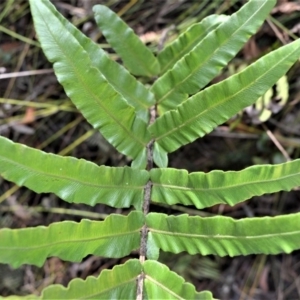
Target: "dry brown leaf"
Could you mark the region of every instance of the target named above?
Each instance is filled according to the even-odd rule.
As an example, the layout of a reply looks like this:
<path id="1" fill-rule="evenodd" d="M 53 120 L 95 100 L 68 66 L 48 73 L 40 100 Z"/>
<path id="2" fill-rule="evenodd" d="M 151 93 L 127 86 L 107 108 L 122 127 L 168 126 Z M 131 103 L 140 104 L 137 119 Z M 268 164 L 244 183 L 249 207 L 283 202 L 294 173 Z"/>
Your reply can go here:
<path id="1" fill-rule="evenodd" d="M 272 10 L 272 13 L 277 13 L 279 12 L 285 14 L 289 14 L 295 11 L 300 11 L 300 5 L 299 3 L 291 2 L 285 2 L 276 7 Z"/>

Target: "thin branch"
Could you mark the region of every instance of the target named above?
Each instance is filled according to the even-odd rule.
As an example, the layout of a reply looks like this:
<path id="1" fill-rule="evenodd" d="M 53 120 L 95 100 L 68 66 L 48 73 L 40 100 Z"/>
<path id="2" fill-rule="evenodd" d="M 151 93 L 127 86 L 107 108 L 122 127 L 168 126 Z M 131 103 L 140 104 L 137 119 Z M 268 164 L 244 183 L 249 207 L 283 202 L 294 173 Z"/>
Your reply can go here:
<path id="1" fill-rule="evenodd" d="M 33 70 L 27 71 L 15 72 L 0 74 L 0 79 L 5 79 L 9 78 L 22 77 L 36 75 L 40 75 L 52 73 L 54 72 L 53 69 L 43 69 L 39 70 Z"/>
<path id="2" fill-rule="evenodd" d="M 267 134 L 272 141 L 282 154 L 286 159 L 287 161 L 291 161 L 291 159 L 289 155 L 277 139 L 269 129 L 263 124 L 262 124 L 264 129 L 265 129 Z"/>

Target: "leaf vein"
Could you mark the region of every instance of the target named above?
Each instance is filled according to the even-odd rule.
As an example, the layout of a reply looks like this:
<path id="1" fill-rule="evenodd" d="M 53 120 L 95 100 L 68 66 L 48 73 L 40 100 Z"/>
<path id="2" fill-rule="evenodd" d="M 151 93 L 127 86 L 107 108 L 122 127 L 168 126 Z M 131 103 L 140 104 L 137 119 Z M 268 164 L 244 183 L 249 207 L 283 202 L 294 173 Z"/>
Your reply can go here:
<path id="1" fill-rule="evenodd" d="M 257 9 L 257 11 L 249 18 L 247 22 L 243 23 L 237 30 L 233 32 L 231 36 L 221 44 L 220 43 L 220 47 L 216 49 L 212 52 L 210 56 L 209 55 L 205 61 L 204 60 L 200 67 L 202 67 L 209 62 L 210 59 L 219 51 L 221 47 L 229 42 L 234 34 L 240 30 L 240 28 L 246 25 L 254 18 L 256 17 L 256 14 L 258 14 L 260 10 L 261 9 Z M 187 77 L 186 77 L 181 81 L 173 85 L 172 89 L 168 92 L 162 97 L 157 102 L 157 104 L 161 103 L 163 101 L 172 93 L 176 90 L 178 86 L 185 82 L 197 72 L 198 72 L 199 68 L 195 68 L 192 72 L 191 71 Z M 214 30 L 211 34 L 213 35 L 214 34 Z M 230 22 L 230 18 L 229 20 L 226 22 Z M 263 5 L 261 6 L 264 6 L 264 2 Z"/>
<path id="2" fill-rule="evenodd" d="M 233 98 L 242 93 L 248 89 L 249 89 L 257 82 L 268 73 L 271 73 L 273 68 L 275 68 L 288 58 L 287 57 L 283 57 L 282 59 L 277 61 L 277 63 L 272 65 L 272 68 L 265 70 L 266 71 L 260 75 L 262 76 L 257 77 L 255 81 L 250 82 L 247 86 L 242 87 L 238 92 L 227 97 L 213 105 L 209 107 L 182 123 L 176 127 L 173 128 L 167 132 L 156 137 L 156 141 L 158 141 L 165 137 L 170 135 L 174 132 L 179 130 L 183 127 L 194 121 L 196 119 L 205 114 L 209 111 L 220 106 L 228 101 L 228 100 Z M 189 100 L 186 101 L 178 107 L 185 105 L 187 105 Z M 294 51 L 289 54 L 291 55 L 295 52 L 300 50 L 296 49 Z M 175 110 L 167 113 L 178 112 L 178 109 Z M 232 76 L 224 81 L 223 82 L 227 81 L 232 79 Z M 214 87 L 212 86 L 207 89 Z M 245 69 L 246 71 L 249 67 Z M 191 102 L 192 98 L 190 98 Z M 160 117 L 163 118 L 164 116 Z"/>
<path id="3" fill-rule="evenodd" d="M 224 190 L 228 189 L 241 187 L 254 184 L 268 183 L 275 182 L 279 180 L 286 179 L 296 176 L 300 176 L 300 172 L 298 172 L 298 173 L 286 175 L 279 178 L 267 180 L 260 180 L 254 181 L 238 184 L 234 184 L 223 186 L 218 187 L 198 188 L 194 187 L 180 186 L 164 184 L 153 183 L 153 186 L 170 188 L 171 189 L 189 191 L 209 191 L 214 190 L 212 191 L 219 190 Z"/>
<path id="4" fill-rule="evenodd" d="M 71 59 L 69 57 L 62 47 L 60 47 L 60 45 L 58 41 L 55 36 L 50 29 L 47 22 L 42 14 L 40 13 L 47 27 L 49 32 L 54 40 L 55 40 L 57 45 L 67 61 L 69 66 L 73 69 L 74 73 L 81 83 L 84 88 L 87 92 L 89 94 L 90 94 L 95 103 L 103 109 L 109 117 L 115 121 L 132 139 L 137 141 L 140 144 L 145 147 L 147 145 L 144 143 L 139 139 L 127 128 L 117 119 L 114 116 L 101 102 L 98 98 L 87 86 L 85 81 Z M 91 70 L 92 69 L 100 73 L 98 69 L 94 67 L 89 66 Z M 78 44 L 82 51 L 86 53 L 86 52 L 76 39 L 78 43 Z M 101 74 L 99 75 L 107 82 L 105 77 Z M 127 101 L 124 102 L 130 107 L 128 108 L 132 108 L 132 107 L 128 105 Z M 115 91 L 116 95 L 118 94 L 114 88 L 112 89 Z M 89 61 L 91 60 L 90 59 L 88 55 L 87 56 Z M 57 62 L 59 61 L 55 62 L 54 61 L 54 66 Z M 64 63 L 63 60 L 62 63 Z"/>
<path id="5" fill-rule="evenodd" d="M 237 240 L 242 239 L 240 240 L 246 239 L 244 240 L 255 239 L 260 239 L 271 238 L 277 236 L 289 236 L 297 234 L 300 234 L 300 230 L 293 231 L 289 232 L 276 233 L 272 234 L 263 234 L 256 236 L 251 236 L 223 235 L 217 234 L 213 235 L 205 234 L 195 234 L 187 233 L 173 232 L 155 229 L 148 227 L 149 231 L 153 232 L 152 233 L 160 235 L 175 236 L 186 238 L 193 238 L 224 239 L 228 239 Z"/>
<path id="6" fill-rule="evenodd" d="M 49 243 L 47 244 L 37 246 L 19 247 L 21 246 L 13 247 L 6 247 L 0 246 L 0 250 L 17 250 L 19 251 L 31 249 L 42 249 L 47 247 L 48 248 L 51 246 L 55 246 L 67 243 L 84 243 L 91 242 L 99 240 L 107 239 L 111 239 L 122 236 L 126 236 L 135 234 L 138 232 L 140 232 L 141 228 L 131 231 L 122 233 L 118 233 L 99 237 L 82 239 L 71 240 L 69 235 L 65 240 L 52 243 L 49 246 Z"/>

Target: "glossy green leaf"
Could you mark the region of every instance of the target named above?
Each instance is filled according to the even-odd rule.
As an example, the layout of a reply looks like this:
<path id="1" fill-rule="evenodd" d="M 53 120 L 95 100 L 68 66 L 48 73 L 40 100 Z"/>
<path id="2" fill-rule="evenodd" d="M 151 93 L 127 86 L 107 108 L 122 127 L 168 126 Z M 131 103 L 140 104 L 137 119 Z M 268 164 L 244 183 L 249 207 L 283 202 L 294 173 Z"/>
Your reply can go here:
<path id="1" fill-rule="evenodd" d="M 263 57 L 239 73 L 231 77 L 200 92 L 185 102 L 176 109 L 168 112 L 157 119 L 149 128 L 155 138 L 156 142 L 167 152 L 173 152 L 181 146 L 191 142 L 198 138 L 210 132 L 216 127 L 224 122 L 242 109 L 252 104 L 285 74 L 300 56 L 300 39 L 295 41 L 274 51 Z"/>
<path id="2" fill-rule="evenodd" d="M 70 299 L 136 299 L 136 278 L 141 273 L 142 267 L 138 259 L 131 259 L 122 265 L 116 266 L 111 270 L 105 270 L 101 272 L 100 276 L 96 278 L 91 276 L 85 280 L 79 279 L 75 279 L 71 281 L 67 288 L 60 285 L 54 285 L 44 290 L 40 299 L 59 299 L 63 300 Z"/>
<path id="3" fill-rule="evenodd" d="M 16 300 L 21 299 L 73 299 L 136 299 L 136 295 L 137 287 L 136 282 L 138 276 L 143 272 L 145 277 L 143 295 L 143 299 L 187 299 L 214 300 L 211 293 L 207 291 L 197 292 L 192 284 L 185 282 L 183 278 L 171 271 L 164 265 L 155 261 L 147 261 L 142 265 L 138 259 L 130 259 L 125 264 L 116 266 L 111 270 L 104 270 L 97 278 L 91 276 L 84 280 L 78 278 L 71 281 L 67 287 L 60 285 L 53 285 L 43 290 L 40 297 L 32 295 L 23 297 L 13 296 L 4 299 Z"/>
<path id="4" fill-rule="evenodd" d="M 267 254 L 290 253 L 299 248 L 300 232 L 300 213 L 274 217 L 247 218 L 238 220 L 223 216 L 207 217 L 191 217 L 185 214 L 178 216 L 168 216 L 163 214 L 151 213 L 147 215 L 146 222 L 149 230 L 147 247 L 152 259 L 157 259 L 153 254 L 158 254 L 158 249 L 175 253 L 186 251 L 190 254 L 196 254 L 207 255 L 212 254 L 220 256 L 230 255 L 231 256 L 255 254 Z"/>
<path id="5" fill-rule="evenodd" d="M 226 172 L 217 170 L 208 173 L 198 172 L 188 174 L 187 170 L 167 169 L 152 169 L 150 173 L 150 178 L 153 184 L 151 197 L 152 201 L 171 205 L 179 203 L 186 205 L 193 205 L 199 209 L 212 206 L 216 204 L 227 204 L 231 206 L 255 196 L 259 196 L 266 193 L 273 193 L 283 190 L 288 191 L 295 187 L 300 186 L 300 159 L 277 165 L 260 165 L 252 166 L 241 171 L 230 171 Z"/>
<path id="6" fill-rule="evenodd" d="M 160 144 L 154 143 L 153 156 L 154 163 L 160 168 L 166 168 L 168 164 L 168 159 L 167 152 L 158 145 Z"/>
<path id="7" fill-rule="evenodd" d="M 68 202 L 83 203 L 93 206 L 97 203 L 101 203 L 109 205 L 113 207 L 128 207 L 132 205 L 141 210 L 143 199 L 143 193 L 144 187 L 148 180 L 149 176 L 148 171 L 142 170 L 132 169 L 128 167 L 118 168 L 103 166 L 100 167 L 93 163 L 84 160 L 71 157 L 64 157 L 47 153 L 15 143 L 5 138 L 0 136 L 0 175 L 7 180 L 12 181 L 21 186 L 25 186 L 38 193 L 54 193 L 62 199 Z"/>
<path id="8" fill-rule="evenodd" d="M 188 96 L 194 94 L 209 83 L 220 71 L 238 52 L 247 41 L 252 34 L 254 34 L 261 25 L 276 2 L 276 0 L 252 0 L 245 4 L 242 8 L 214 30 L 191 51 L 175 64 L 175 66 L 156 81 L 151 89 L 155 95 L 161 111 L 164 112 L 174 108 L 179 104 L 186 100 Z"/>
<path id="9" fill-rule="evenodd" d="M 145 289 L 144 293 L 145 297 L 144 299 L 190 299 L 209 300 L 213 300 L 212 294 L 209 291 L 197 292 L 192 284 L 185 282 L 183 278 L 178 275 L 174 272 L 170 271 L 168 267 L 158 262 L 151 260 L 147 260 L 143 265 L 145 276 Z"/>
<path id="10" fill-rule="evenodd" d="M 160 68 L 157 60 L 151 51 L 147 48 L 133 31 L 120 17 L 107 7 L 103 5 L 96 5 L 93 9 L 96 21 L 106 39 L 113 48 L 120 56 L 124 64 L 132 74 L 146 76 L 150 77 L 158 74 Z"/>
<path id="11" fill-rule="evenodd" d="M 148 110 L 150 106 L 154 105 L 155 101 L 154 96 L 150 91 L 134 77 L 121 65 L 109 58 L 106 52 L 100 48 L 97 44 L 87 37 L 60 14 L 50 2 L 46 1 L 44 3 L 57 19 L 71 35 L 73 35 L 89 56 L 93 67 L 97 68 L 105 78 L 119 94 L 123 96 L 128 103 L 136 109 L 137 115 L 148 124 L 149 114 Z"/>
<path id="12" fill-rule="evenodd" d="M 180 34 L 178 38 L 168 45 L 159 53 L 157 57 L 161 67 L 161 74 L 163 74 L 174 66 L 176 62 L 180 60 L 184 56 L 190 52 L 197 44 L 203 40 L 205 36 L 213 30 L 220 24 L 225 21 L 230 17 L 223 15 L 210 15 L 205 18 L 200 22 L 191 26 L 185 31 L 181 34 Z"/>
<path id="13" fill-rule="evenodd" d="M 32 228 L 12 229 L 5 228 L 0 230 L 0 262 L 9 264 L 16 268 L 25 263 L 41 266 L 48 257 L 55 256 L 68 261 L 78 262 L 88 255 L 95 255 L 114 258 L 119 258 L 130 254 L 130 252 L 139 248 L 140 238 L 140 231 L 143 225 L 144 219 L 143 213 L 134 211 L 127 216 L 112 214 L 103 221 L 93 221 L 85 219 L 78 223 L 71 221 L 67 221 L 54 223 L 47 227 L 41 226 Z"/>
<path id="14" fill-rule="evenodd" d="M 134 159 L 144 151 L 147 143 L 150 139 L 146 123 L 136 116 L 134 108 L 128 104 L 124 98 L 112 87 L 98 69 L 94 67 L 88 54 L 83 48 L 78 41 L 65 27 L 59 20 L 49 7 L 48 0 L 34 1 L 36 0 L 30 0 L 31 9 L 37 33 L 43 49 L 49 60 L 54 63 L 53 67 L 59 82 L 63 85 L 68 96 L 85 117 L 95 128 L 99 129 L 104 137 L 115 147 L 122 153 Z"/>

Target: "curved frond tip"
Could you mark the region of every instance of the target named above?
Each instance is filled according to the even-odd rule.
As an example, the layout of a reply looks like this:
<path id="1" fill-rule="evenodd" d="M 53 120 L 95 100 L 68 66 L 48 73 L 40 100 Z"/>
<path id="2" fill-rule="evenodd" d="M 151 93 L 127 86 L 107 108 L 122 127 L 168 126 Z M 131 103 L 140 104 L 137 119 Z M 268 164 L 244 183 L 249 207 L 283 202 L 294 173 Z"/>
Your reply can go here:
<path id="1" fill-rule="evenodd" d="M 119 16 L 107 7 L 103 5 L 97 5 L 92 8 L 95 14 L 95 18 L 98 25 L 109 43 L 120 56 L 126 66 L 132 74 L 146 76 L 150 77 L 158 74 L 160 67 L 158 61 L 151 51 L 147 48 L 133 31 Z"/>
<path id="2" fill-rule="evenodd" d="M 161 66 L 161 74 L 172 68 L 175 64 L 179 60 L 193 49 L 197 44 L 203 40 L 208 33 L 216 28 L 220 24 L 230 17 L 229 16 L 221 15 L 210 15 L 203 19 L 201 22 L 194 24 L 181 34 L 171 43 L 164 48 L 158 55 L 158 59 Z"/>

